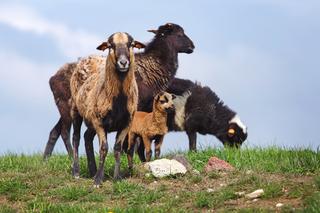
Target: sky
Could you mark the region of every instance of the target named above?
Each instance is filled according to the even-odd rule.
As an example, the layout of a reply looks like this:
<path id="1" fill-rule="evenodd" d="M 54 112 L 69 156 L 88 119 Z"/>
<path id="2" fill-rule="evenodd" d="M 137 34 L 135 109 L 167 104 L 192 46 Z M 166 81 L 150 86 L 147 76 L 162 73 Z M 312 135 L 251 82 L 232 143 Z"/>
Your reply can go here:
<path id="1" fill-rule="evenodd" d="M 168 22 L 180 24 L 197 47 L 192 55 L 179 54 L 179 62 L 178 77 L 200 82 L 214 90 L 229 107 L 236 111 L 248 128 L 249 137 L 243 146 L 249 147 L 262 146 L 273 146 L 317 149 L 320 145 L 319 125 L 320 105 L 320 53 L 320 0 L 243 0 L 171 1 L 167 0 L 157 1 L 111 1 L 97 0 L 87 1 L 65 0 L 46 1 L 36 0 L 21 1 L 15 0 L 1 0 L 0 5 L 0 127 L 0 154 L 9 153 L 41 153 L 44 149 L 50 131 L 59 117 L 48 82 L 49 78 L 65 63 L 75 61 L 80 57 L 92 54 L 101 54 L 95 48 L 112 33 L 119 31 L 125 31 L 141 42 L 151 41 L 153 34 L 146 32 Z M 188 150 L 188 140 L 185 133 L 170 133 L 165 137 L 163 152 Z M 198 148 L 211 147 L 221 147 L 221 143 L 212 135 L 203 136 L 198 135 Z M 54 151 L 65 154 L 65 148 L 60 138 Z M 114 134 L 110 134 L 108 138 L 110 148 L 114 142 Z M 79 152 L 84 153 L 83 140 Z M 95 145 L 97 151 L 97 139 Z"/>

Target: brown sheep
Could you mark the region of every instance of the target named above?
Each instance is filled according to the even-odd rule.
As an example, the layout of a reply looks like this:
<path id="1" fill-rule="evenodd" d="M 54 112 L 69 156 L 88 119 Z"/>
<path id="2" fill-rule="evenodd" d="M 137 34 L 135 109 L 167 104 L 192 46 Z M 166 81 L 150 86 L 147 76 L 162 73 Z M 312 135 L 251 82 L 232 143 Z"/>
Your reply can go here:
<path id="1" fill-rule="evenodd" d="M 100 50 L 110 49 L 105 63 L 97 63 L 101 61 L 94 56 L 80 60 L 75 71 L 71 77 L 70 84 L 72 100 L 72 115 L 74 132 L 73 143 L 73 161 L 73 176 L 79 178 L 79 162 L 78 151 L 80 136 L 80 131 L 82 119 L 84 119 L 87 126 L 97 133 L 99 140 L 100 156 L 99 167 L 94 180 L 94 186 L 98 188 L 103 179 L 104 173 L 104 162 L 108 151 L 107 132 L 117 131 L 116 141 L 114 148 L 115 163 L 114 178 L 119 178 L 121 144 L 127 134 L 133 115 L 137 109 L 138 97 L 138 88 L 136 82 L 134 72 L 135 67 L 133 47 L 142 48 L 143 44 L 136 42 L 128 33 L 115 33 L 109 37 L 107 41 L 96 48 Z"/>
<path id="2" fill-rule="evenodd" d="M 148 30 L 156 35 L 153 39 L 146 47 L 144 52 L 135 54 L 136 68 L 136 79 L 138 84 L 139 96 L 138 110 L 150 112 L 152 109 L 152 101 L 154 96 L 161 91 L 166 90 L 171 81 L 174 77 L 178 68 L 178 53 L 192 53 L 194 48 L 192 40 L 184 33 L 184 29 L 180 26 L 176 24 L 168 23 L 169 24 L 162 25 L 156 30 Z M 71 147 L 69 140 L 71 122 L 70 111 L 71 107 L 68 100 L 71 98 L 71 92 L 69 88 L 70 82 L 70 77 L 74 71 L 77 64 L 77 62 L 73 63 L 69 63 L 62 67 L 50 80 L 50 86 L 54 96 L 55 101 L 60 113 L 60 118 L 51 131 L 49 137 L 44 154 L 44 159 L 48 158 L 51 154 L 58 138 L 61 135 L 64 142 Z M 88 162 L 91 177 L 96 173 L 96 168 L 94 160 L 92 141 L 95 135 L 95 132 L 89 129 L 84 135 L 86 146 L 87 156 L 92 160 Z"/>
<path id="3" fill-rule="evenodd" d="M 132 160 L 134 149 L 135 141 L 136 137 L 141 137 L 145 147 L 146 151 L 146 160 L 150 161 L 152 153 L 151 148 L 151 144 L 152 140 L 155 140 L 155 158 L 159 158 L 160 154 L 160 149 L 163 141 L 164 135 L 168 132 L 167 121 L 167 113 L 174 110 L 173 100 L 175 96 L 166 92 L 162 92 L 155 96 L 153 103 L 153 111 L 149 113 L 138 111 L 135 114 L 129 131 L 128 138 L 128 159 L 129 169 L 133 168 L 132 167 Z"/>

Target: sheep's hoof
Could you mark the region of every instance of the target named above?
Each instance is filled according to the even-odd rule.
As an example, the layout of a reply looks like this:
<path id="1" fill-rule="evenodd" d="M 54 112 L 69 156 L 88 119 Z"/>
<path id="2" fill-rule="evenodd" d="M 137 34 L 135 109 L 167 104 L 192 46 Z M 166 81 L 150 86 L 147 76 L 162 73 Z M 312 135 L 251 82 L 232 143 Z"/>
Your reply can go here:
<path id="1" fill-rule="evenodd" d="M 115 177 L 113 178 L 115 182 L 118 181 L 119 181 L 123 178 L 119 175 L 115 175 L 117 176 L 113 176 Z"/>

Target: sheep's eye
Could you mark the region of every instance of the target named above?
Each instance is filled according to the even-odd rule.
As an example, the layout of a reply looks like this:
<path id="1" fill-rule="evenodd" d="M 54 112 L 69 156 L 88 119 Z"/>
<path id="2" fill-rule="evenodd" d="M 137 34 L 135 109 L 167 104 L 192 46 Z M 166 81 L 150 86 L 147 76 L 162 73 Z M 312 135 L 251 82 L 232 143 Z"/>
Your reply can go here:
<path id="1" fill-rule="evenodd" d="M 160 100 L 161 105 L 162 104 L 166 103 L 166 101 L 162 100 Z"/>

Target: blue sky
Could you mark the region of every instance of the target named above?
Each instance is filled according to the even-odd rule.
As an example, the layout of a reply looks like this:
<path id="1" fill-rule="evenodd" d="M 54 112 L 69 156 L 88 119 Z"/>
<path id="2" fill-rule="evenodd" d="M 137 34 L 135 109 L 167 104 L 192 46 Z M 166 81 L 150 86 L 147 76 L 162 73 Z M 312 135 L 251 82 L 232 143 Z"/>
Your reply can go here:
<path id="1" fill-rule="evenodd" d="M 320 44 L 320 2 L 315 0 L 254 0 L 224 1 L 120 1 L 109 2 L 101 0 L 87 1 L 47 1 L 33 0 L 25 1 L 0 1 L 0 62 L 1 66 L 0 91 L 1 102 L 0 107 L 0 153 L 15 152 L 33 153 L 43 151 L 49 132 L 59 117 L 47 80 L 66 62 L 75 61 L 77 57 L 100 53 L 95 50 L 96 46 L 111 33 L 118 31 L 127 31 L 137 40 L 147 42 L 153 37 L 147 30 L 168 22 L 177 23 L 184 27 L 187 35 L 194 41 L 196 48 L 192 55 L 180 54 L 178 76 L 200 82 L 211 87 L 231 108 L 238 112 L 244 123 L 248 126 L 249 136 L 245 144 L 249 146 L 265 146 L 274 145 L 290 147 L 318 147 L 320 143 L 318 124 L 320 109 L 320 60 L 319 56 Z M 171 133 L 165 138 L 164 151 L 184 150 L 188 147 L 187 136 L 183 133 Z M 198 146 L 220 146 L 219 142 L 212 136 L 198 136 Z M 64 147 L 60 139 L 55 150 L 64 153 Z M 109 142 L 112 146 L 114 135 L 110 135 Z"/>

